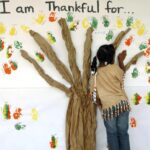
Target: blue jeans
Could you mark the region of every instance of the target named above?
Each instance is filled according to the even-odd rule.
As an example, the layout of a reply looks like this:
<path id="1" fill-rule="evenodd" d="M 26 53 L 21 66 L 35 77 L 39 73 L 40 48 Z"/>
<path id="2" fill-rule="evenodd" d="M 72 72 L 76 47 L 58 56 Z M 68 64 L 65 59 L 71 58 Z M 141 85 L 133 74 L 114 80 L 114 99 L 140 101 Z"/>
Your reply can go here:
<path id="1" fill-rule="evenodd" d="M 122 113 L 117 117 L 112 119 L 113 120 L 104 121 L 104 124 L 106 128 L 107 135 L 107 139 L 109 150 L 130 150 L 129 137 L 128 133 L 129 119 L 129 112 L 127 111 Z"/>

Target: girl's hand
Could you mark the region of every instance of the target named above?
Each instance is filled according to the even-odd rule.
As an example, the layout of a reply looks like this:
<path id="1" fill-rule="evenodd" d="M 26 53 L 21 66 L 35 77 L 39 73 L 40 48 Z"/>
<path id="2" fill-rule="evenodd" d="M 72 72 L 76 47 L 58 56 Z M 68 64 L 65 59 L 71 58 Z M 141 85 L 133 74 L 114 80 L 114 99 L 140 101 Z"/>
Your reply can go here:
<path id="1" fill-rule="evenodd" d="M 123 62 L 126 57 L 127 53 L 126 55 L 126 50 L 124 50 L 120 53 L 119 53 L 118 57 L 118 61 L 121 62 L 122 61 Z"/>

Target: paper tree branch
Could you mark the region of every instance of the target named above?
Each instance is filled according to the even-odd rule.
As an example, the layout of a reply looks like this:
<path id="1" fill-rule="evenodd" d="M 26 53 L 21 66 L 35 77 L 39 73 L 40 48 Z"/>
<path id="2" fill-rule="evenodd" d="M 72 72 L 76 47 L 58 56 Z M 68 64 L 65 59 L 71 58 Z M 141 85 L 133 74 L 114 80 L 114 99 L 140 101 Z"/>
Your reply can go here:
<path id="1" fill-rule="evenodd" d="M 38 45 L 39 45 L 41 49 L 45 54 L 48 58 L 54 65 L 58 71 L 66 81 L 68 81 L 72 86 L 73 82 L 72 76 L 71 74 L 67 68 L 61 60 L 60 62 L 60 60 L 56 55 L 56 54 L 50 45 L 39 33 L 35 32 L 32 30 L 30 30 L 30 34 L 34 39 Z"/>
<path id="2" fill-rule="evenodd" d="M 117 49 L 121 42 L 123 38 L 131 29 L 129 27 L 127 30 L 123 31 L 120 32 L 113 43 L 115 49 Z"/>
<path id="3" fill-rule="evenodd" d="M 95 135 L 96 127 L 96 109 L 91 100 L 91 99 L 83 89 L 82 85 L 82 81 L 84 78 L 81 81 L 81 76 L 80 71 L 76 63 L 76 51 L 73 45 L 73 44 L 69 30 L 66 22 L 65 19 L 60 19 L 59 24 L 61 25 L 62 29 L 62 35 L 67 48 L 68 54 L 68 58 L 70 67 L 72 74 L 69 71 L 69 74 L 67 69 L 64 73 L 62 69 L 66 67 L 62 64 L 62 63 L 57 57 L 55 53 L 50 46 L 46 40 L 39 34 L 33 31 L 30 31 L 30 33 L 43 51 L 48 57 L 51 62 L 53 63 L 60 74 L 63 74 L 63 76 L 67 81 L 71 82 L 71 87 L 69 90 L 67 87 L 48 76 L 44 71 L 33 58 L 30 57 L 25 51 L 21 50 L 21 55 L 31 63 L 32 63 L 38 72 L 50 85 L 58 88 L 65 92 L 70 98 L 67 111 L 66 118 L 66 142 L 67 150 L 95 150 L 96 146 L 96 133 Z M 92 29 L 89 28 L 87 32 L 86 37 L 84 49 L 84 59 L 83 66 L 85 79 L 84 83 L 84 87 L 86 88 L 88 84 L 86 80 L 88 80 L 90 67 L 89 66 L 91 53 L 92 33 Z"/>
<path id="4" fill-rule="evenodd" d="M 93 28 L 89 28 L 87 31 L 86 35 L 86 39 L 84 45 L 84 49 L 83 64 L 83 68 L 82 83 L 84 92 L 87 93 L 87 90 L 90 77 L 90 73 L 91 57 L 91 52 L 92 38 Z"/>
<path id="5" fill-rule="evenodd" d="M 132 64 L 136 63 L 136 62 L 140 57 L 144 55 L 144 51 L 140 52 L 133 56 L 129 62 L 125 65 L 125 71 L 127 71 L 130 67 Z"/>
<path id="6" fill-rule="evenodd" d="M 74 81 L 74 84 L 75 82 L 78 86 L 80 85 L 81 75 L 81 74 L 76 62 L 76 51 L 71 38 L 70 32 L 67 25 L 66 20 L 63 18 L 61 18 L 58 22 L 62 29 L 62 36 L 64 40 L 66 47 L 68 51 L 68 57 L 70 68 L 71 69 Z"/>
<path id="7" fill-rule="evenodd" d="M 35 68 L 42 78 L 44 78 L 48 83 L 50 85 L 59 89 L 63 91 L 68 95 L 70 91 L 69 90 L 66 86 L 53 79 L 48 75 L 47 75 L 37 62 L 31 57 L 30 57 L 26 51 L 24 50 L 20 50 L 22 57 L 27 60 L 31 63 L 32 63 Z"/>

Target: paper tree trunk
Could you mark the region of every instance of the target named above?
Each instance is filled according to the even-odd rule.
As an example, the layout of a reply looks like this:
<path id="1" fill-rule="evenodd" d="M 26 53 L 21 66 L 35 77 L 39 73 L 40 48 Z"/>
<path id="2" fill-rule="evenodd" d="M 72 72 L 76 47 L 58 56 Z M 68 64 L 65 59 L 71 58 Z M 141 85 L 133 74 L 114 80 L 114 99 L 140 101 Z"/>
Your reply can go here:
<path id="1" fill-rule="evenodd" d="M 82 76 L 76 62 L 76 51 L 71 38 L 70 32 L 66 23 L 65 19 L 60 19 L 59 24 L 62 29 L 62 36 L 64 40 L 67 49 L 68 55 L 68 60 L 70 67 L 70 71 L 57 56 L 51 46 L 41 35 L 34 31 L 30 30 L 30 34 L 34 39 L 41 49 L 56 68 L 65 80 L 70 83 L 70 89 L 63 84 L 55 80 L 44 72 L 44 71 L 40 66 L 34 59 L 30 57 L 26 51 L 21 50 L 21 55 L 32 64 L 41 76 L 47 81 L 49 85 L 57 88 L 63 91 L 69 97 L 69 101 L 66 118 L 66 150 L 96 150 L 96 106 L 92 102 L 91 98 L 88 92 L 89 86 L 90 71 L 91 57 L 92 34 L 93 30 L 92 28 L 87 29 L 86 38 L 84 45 L 83 68 L 83 73 Z M 121 40 L 130 29 L 120 32 L 113 44 L 117 48 L 121 41 Z M 128 66 L 132 63 L 130 62 Z"/>

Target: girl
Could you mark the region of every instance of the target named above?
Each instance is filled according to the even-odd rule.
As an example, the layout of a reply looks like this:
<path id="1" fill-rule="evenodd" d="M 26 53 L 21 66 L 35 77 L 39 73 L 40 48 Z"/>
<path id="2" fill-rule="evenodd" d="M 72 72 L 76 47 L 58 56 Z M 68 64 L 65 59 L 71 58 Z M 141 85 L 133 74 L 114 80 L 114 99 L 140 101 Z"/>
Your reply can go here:
<path id="1" fill-rule="evenodd" d="M 91 68 L 92 72 L 95 72 L 95 74 L 91 79 L 91 85 L 92 91 L 97 91 L 98 96 L 101 102 L 102 113 L 107 134 L 107 138 L 109 150 L 130 150 L 129 138 L 128 131 L 128 124 L 130 106 L 129 105 L 128 99 L 122 87 L 123 83 L 123 77 L 125 69 L 123 62 L 126 56 L 126 51 L 124 51 L 118 56 L 119 66 L 115 64 L 114 63 L 115 50 L 112 44 L 110 45 L 104 45 L 99 48 L 96 55 L 93 60 Z M 97 66 L 97 58 L 99 62 L 99 65 L 97 69 Z M 93 93 L 93 96 L 95 96 L 95 93 Z"/>

